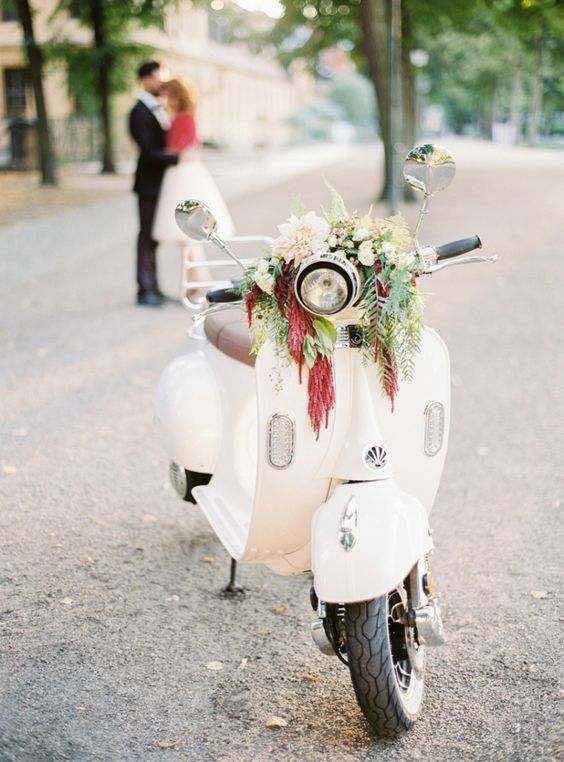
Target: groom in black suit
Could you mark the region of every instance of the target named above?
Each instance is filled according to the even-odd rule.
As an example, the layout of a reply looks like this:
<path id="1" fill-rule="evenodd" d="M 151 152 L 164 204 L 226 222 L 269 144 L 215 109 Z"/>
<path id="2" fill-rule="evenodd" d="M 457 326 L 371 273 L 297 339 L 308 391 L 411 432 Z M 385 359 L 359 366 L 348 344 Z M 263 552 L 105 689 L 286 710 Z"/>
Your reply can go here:
<path id="1" fill-rule="evenodd" d="M 137 304 L 151 306 L 160 306 L 165 299 L 158 286 L 156 263 L 156 253 L 157 243 L 152 236 L 152 228 L 159 192 L 165 169 L 178 163 L 179 155 L 166 150 L 166 131 L 169 125 L 168 115 L 158 100 L 162 87 L 159 62 L 149 61 L 139 66 L 138 75 L 142 89 L 129 117 L 129 129 L 132 137 L 140 149 L 133 190 L 138 196 L 140 227 L 137 243 Z"/>

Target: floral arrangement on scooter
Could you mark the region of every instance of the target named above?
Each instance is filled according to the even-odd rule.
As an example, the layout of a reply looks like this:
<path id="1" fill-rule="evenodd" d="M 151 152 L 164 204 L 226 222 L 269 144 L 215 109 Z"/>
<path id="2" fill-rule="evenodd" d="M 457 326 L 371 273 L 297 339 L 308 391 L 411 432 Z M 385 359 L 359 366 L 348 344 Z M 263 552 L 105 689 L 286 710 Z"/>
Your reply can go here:
<path id="1" fill-rule="evenodd" d="M 409 380 L 412 376 L 415 355 L 419 349 L 423 327 L 422 306 L 415 279 L 420 265 L 414 252 L 409 251 L 412 237 L 407 224 L 401 215 L 380 219 L 347 212 L 342 198 L 331 188 L 333 199 L 330 211 L 323 217 L 312 211 L 298 215 L 292 214 L 286 222 L 278 226 L 280 234 L 266 254 L 246 272 L 241 290 L 245 300 L 249 324 L 252 329 L 253 351 L 257 352 L 267 338 L 274 339 L 279 359 L 297 364 L 301 382 L 303 365 L 308 369 L 308 411 L 312 426 L 318 436 L 323 422 L 327 427 L 329 412 L 335 406 L 332 359 L 338 331 L 333 322 L 322 315 L 338 311 L 340 298 L 346 300 L 346 281 L 339 285 L 340 272 L 327 269 L 331 262 L 348 261 L 358 271 L 360 287 L 356 305 L 360 348 L 366 360 L 377 363 L 381 387 L 394 406 L 400 376 Z M 296 289 L 302 263 L 317 255 L 320 267 L 305 276 L 300 288 Z"/>

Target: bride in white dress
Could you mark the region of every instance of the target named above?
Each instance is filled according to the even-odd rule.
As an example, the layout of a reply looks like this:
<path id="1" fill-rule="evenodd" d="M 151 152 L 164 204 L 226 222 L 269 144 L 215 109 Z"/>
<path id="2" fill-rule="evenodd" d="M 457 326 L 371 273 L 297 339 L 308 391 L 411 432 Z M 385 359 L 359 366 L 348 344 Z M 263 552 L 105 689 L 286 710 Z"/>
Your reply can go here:
<path id="1" fill-rule="evenodd" d="M 223 239 L 234 236 L 234 225 L 226 205 L 214 180 L 202 161 L 196 157 L 199 146 L 194 115 L 195 109 L 195 100 L 190 88 L 181 80 L 175 77 L 164 84 L 163 93 L 167 98 L 167 106 L 172 118 L 171 126 L 167 134 L 166 146 L 169 150 L 176 153 L 187 152 L 194 148 L 194 158 L 180 162 L 166 170 L 161 187 L 152 233 L 154 239 L 160 243 L 177 243 L 181 248 L 183 256 L 193 262 L 205 260 L 202 247 L 189 241 L 175 223 L 174 212 L 178 202 L 188 199 L 193 199 L 204 202 L 212 211 L 218 223 L 218 233 Z M 209 278 L 205 267 L 190 271 L 195 281 Z"/>

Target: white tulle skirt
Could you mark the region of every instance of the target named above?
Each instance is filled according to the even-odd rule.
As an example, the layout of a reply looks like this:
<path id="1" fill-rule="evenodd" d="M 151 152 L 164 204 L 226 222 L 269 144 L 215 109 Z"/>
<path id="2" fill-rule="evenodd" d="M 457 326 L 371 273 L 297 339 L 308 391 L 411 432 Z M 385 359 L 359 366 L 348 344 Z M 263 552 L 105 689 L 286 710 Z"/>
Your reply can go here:
<path id="1" fill-rule="evenodd" d="M 213 178 L 201 160 L 196 159 L 180 163 L 166 170 L 161 187 L 153 228 L 153 238 L 160 243 L 172 242 L 187 243 L 187 239 L 175 223 L 174 212 L 178 202 L 189 199 L 194 199 L 203 202 L 210 208 L 218 222 L 218 234 L 225 239 L 234 235 L 235 230 L 229 211 Z"/>

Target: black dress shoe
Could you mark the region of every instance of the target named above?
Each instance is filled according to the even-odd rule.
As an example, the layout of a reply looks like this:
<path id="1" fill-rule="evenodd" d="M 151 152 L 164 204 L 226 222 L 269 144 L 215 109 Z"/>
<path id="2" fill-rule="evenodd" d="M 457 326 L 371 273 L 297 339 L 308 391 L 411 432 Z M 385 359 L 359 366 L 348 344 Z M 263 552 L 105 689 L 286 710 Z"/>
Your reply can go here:
<path id="1" fill-rule="evenodd" d="M 178 300 L 172 297 L 170 297 L 160 291 L 155 292 L 161 300 L 162 303 L 170 303 L 177 302 Z"/>
<path id="2" fill-rule="evenodd" d="M 159 294 L 156 292 L 145 292 L 137 295 L 137 303 L 140 305 L 155 307 L 159 307 L 162 305 L 163 301 Z"/>

